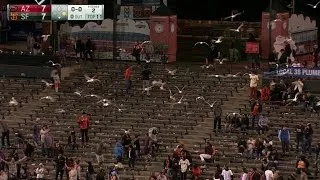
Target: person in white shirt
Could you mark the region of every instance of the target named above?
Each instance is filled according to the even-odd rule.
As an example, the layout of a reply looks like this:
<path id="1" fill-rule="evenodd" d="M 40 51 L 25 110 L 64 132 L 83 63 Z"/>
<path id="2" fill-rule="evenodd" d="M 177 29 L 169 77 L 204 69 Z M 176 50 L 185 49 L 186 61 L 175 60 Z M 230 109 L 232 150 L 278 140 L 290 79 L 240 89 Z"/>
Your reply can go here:
<path id="1" fill-rule="evenodd" d="M 266 180 L 273 180 L 274 175 L 272 170 L 268 169 L 265 171 L 265 174 Z"/>
<path id="2" fill-rule="evenodd" d="M 187 172 L 188 168 L 190 165 L 190 164 L 189 160 L 184 157 L 182 157 L 179 162 L 180 167 L 181 171 L 181 180 L 187 180 Z"/>
<path id="3" fill-rule="evenodd" d="M 243 172 L 240 178 L 240 180 L 249 180 L 249 177 L 248 172 L 246 168 L 243 168 Z"/>
<path id="4" fill-rule="evenodd" d="M 299 91 L 297 92 L 302 93 L 304 85 L 304 84 L 301 79 L 297 79 L 299 80 L 292 82 L 292 83 L 294 86 L 294 91 Z"/>
<path id="5" fill-rule="evenodd" d="M 257 74 L 256 73 L 256 72 L 251 73 L 253 74 L 249 74 L 250 80 L 250 98 L 255 98 L 253 99 L 257 98 L 257 89 L 259 78 Z"/>
<path id="6" fill-rule="evenodd" d="M 39 166 L 35 171 L 36 175 L 37 174 L 36 178 L 39 180 L 45 179 L 44 178 L 45 174 L 45 170 L 43 164 L 41 163 L 40 162 Z"/>
<path id="7" fill-rule="evenodd" d="M 231 170 L 229 170 L 228 166 L 224 166 L 226 167 L 223 169 L 221 176 L 222 175 L 224 180 L 232 180 L 233 176 L 233 174 Z"/>

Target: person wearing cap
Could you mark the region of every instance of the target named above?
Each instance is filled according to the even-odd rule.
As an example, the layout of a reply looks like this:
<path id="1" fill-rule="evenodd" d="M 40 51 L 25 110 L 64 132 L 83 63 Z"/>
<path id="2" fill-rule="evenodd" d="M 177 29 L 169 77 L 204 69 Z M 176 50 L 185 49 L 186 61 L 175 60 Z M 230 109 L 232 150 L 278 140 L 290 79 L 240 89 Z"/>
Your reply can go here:
<path id="1" fill-rule="evenodd" d="M 41 162 L 38 167 L 35 171 L 35 172 L 37 175 L 36 176 L 37 180 L 43 180 L 45 175 L 45 171 L 44 166 Z"/>

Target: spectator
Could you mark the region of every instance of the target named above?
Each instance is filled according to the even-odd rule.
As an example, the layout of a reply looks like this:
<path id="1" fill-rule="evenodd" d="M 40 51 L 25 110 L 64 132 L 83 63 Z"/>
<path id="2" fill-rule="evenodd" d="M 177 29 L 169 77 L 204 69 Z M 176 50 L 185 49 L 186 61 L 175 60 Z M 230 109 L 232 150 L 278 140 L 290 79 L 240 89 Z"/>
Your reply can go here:
<path id="1" fill-rule="evenodd" d="M 126 93 L 128 94 L 132 87 L 132 83 L 131 78 L 132 78 L 133 70 L 131 65 L 126 65 L 125 74 L 124 72 L 125 85 Z"/>
<path id="2" fill-rule="evenodd" d="M 10 133 L 8 125 L 6 121 L 4 120 L 0 120 L 1 125 L 2 129 L 2 135 L 1 139 L 2 147 L 6 146 L 5 145 L 5 140 L 6 138 L 7 146 L 10 147 L 10 143 L 9 136 Z"/>
<path id="3" fill-rule="evenodd" d="M 158 175 L 156 180 L 167 180 L 168 179 L 165 174 L 165 170 L 162 170 L 159 175 Z"/>
<path id="4" fill-rule="evenodd" d="M 164 159 L 163 168 L 164 169 L 168 172 L 167 173 L 171 174 L 171 171 L 173 167 L 173 162 L 170 155 L 168 155 L 166 159 L 165 161 Z"/>
<path id="5" fill-rule="evenodd" d="M 57 158 L 55 160 L 56 173 L 55 180 L 58 180 L 59 174 L 60 176 L 60 180 L 62 180 L 63 179 L 64 169 L 66 161 L 66 159 L 61 155 L 63 154 L 59 154 Z"/>
<path id="6" fill-rule="evenodd" d="M 283 128 L 279 130 L 278 133 L 278 137 L 281 143 L 282 147 L 283 154 L 288 153 L 289 151 L 290 134 L 289 130 L 285 127 L 281 127 Z"/>
<path id="7" fill-rule="evenodd" d="M 216 105 L 213 109 L 213 114 L 214 126 L 214 130 L 212 131 L 217 132 L 217 127 L 220 132 L 221 130 L 221 123 L 222 109 L 220 104 Z"/>
<path id="8" fill-rule="evenodd" d="M 144 69 L 141 74 L 142 75 L 143 87 L 143 91 L 146 91 L 148 96 L 150 95 L 149 86 L 150 88 L 150 79 L 151 71 L 149 70 L 147 65 L 145 65 Z"/>
<path id="9" fill-rule="evenodd" d="M 39 124 L 40 118 L 36 118 L 33 128 L 33 139 L 36 146 L 40 145 L 38 144 L 40 132 L 41 130 L 39 129 L 41 129 Z"/>
<path id="10" fill-rule="evenodd" d="M 136 157 L 140 157 L 141 148 L 140 147 L 140 143 L 139 136 L 137 135 L 135 135 L 135 138 L 133 143 L 136 156 Z"/>
<path id="11" fill-rule="evenodd" d="M 129 166 L 130 168 L 134 169 L 135 165 L 135 160 L 136 156 L 135 158 L 135 152 L 132 146 L 130 145 L 128 149 L 127 158 L 128 156 Z"/>
<path id="12" fill-rule="evenodd" d="M 261 180 L 262 177 L 260 173 L 256 171 L 258 170 L 256 168 L 252 168 L 250 173 L 249 174 L 249 180 Z"/>
<path id="13" fill-rule="evenodd" d="M 77 180 L 80 180 L 81 178 L 81 171 L 80 160 L 77 160 L 75 163 L 75 167 L 77 174 Z"/>
<path id="14" fill-rule="evenodd" d="M 86 143 L 87 144 L 89 139 L 88 135 L 88 131 L 90 122 L 90 118 L 89 114 L 88 114 L 84 112 L 83 112 L 81 116 L 80 117 L 79 116 L 77 121 L 80 127 L 81 136 L 82 144 Z"/>
<path id="15" fill-rule="evenodd" d="M 257 89 L 259 78 L 256 72 L 251 73 L 253 74 L 249 74 L 250 80 L 250 98 L 252 99 L 256 99 L 257 97 Z"/>
<path id="16" fill-rule="evenodd" d="M 297 170 L 297 174 L 301 174 L 303 170 L 304 171 L 305 171 L 307 167 L 306 161 L 304 156 L 301 156 L 299 160 L 297 161 L 296 166 Z"/>
<path id="17" fill-rule="evenodd" d="M 214 175 L 214 178 L 212 179 L 217 180 L 221 180 L 223 178 L 222 175 L 222 169 L 218 163 L 216 166 L 216 171 Z"/>
<path id="18" fill-rule="evenodd" d="M 27 37 L 27 50 L 30 52 L 34 51 L 33 50 L 33 46 L 35 42 L 34 36 L 33 33 L 30 32 Z"/>
<path id="19" fill-rule="evenodd" d="M 190 164 L 189 160 L 182 156 L 182 157 L 179 162 L 181 173 L 181 178 L 179 179 L 183 180 L 187 180 L 187 171 L 190 165 Z"/>
<path id="20" fill-rule="evenodd" d="M 215 150 L 212 144 L 208 142 L 207 143 L 207 147 L 206 145 L 204 154 L 200 154 L 199 156 L 200 158 L 202 163 L 205 164 L 205 160 L 207 159 L 211 159 L 215 154 Z"/>
<path id="21" fill-rule="evenodd" d="M 59 91 L 60 83 L 60 77 L 58 73 L 59 72 L 55 72 L 54 77 L 53 75 L 54 83 L 55 92 L 58 92 Z"/>
<path id="22" fill-rule="evenodd" d="M 274 179 L 274 175 L 272 170 L 269 168 L 265 171 L 265 174 L 266 180 L 273 180 Z"/>
<path id="23" fill-rule="evenodd" d="M 142 46 L 138 43 L 140 42 L 136 42 L 136 43 L 133 48 L 132 56 L 135 57 L 136 60 L 139 66 L 140 63 L 140 59 L 142 48 Z"/>
<path id="24" fill-rule="evenodd" d="M 82 40 L 77 38 L 75 43 L 74 48 L 76 53 L 77 61 L 78 63 L 83 57 L 83 56 L 85 49 L 84 45 L 82 41 Z"/>
<path id="25" fill-rule="evenodd" d="M 268 118 L 264 117 L 261 115 L 260 115 L 258 123 L 258 134 L 264 134 L 264 132 L 268 130 Z"/>
<path id="26" fill-rule="evenodd" d="M 87 40 L 85 44 L 85 50 L 84 54 L 85 56 L 85 60 L 89 59 L 88 58 L 89 56 L 92 61 L 93 59 L 93 53 L 94 47 L 92 42 L 90 38 L 91 37 L 87 37 Z"/>
<path id="27" fill-rule="evenodd" d="M 304 144 L 305 142 L 304 146 L 304 150 L 302 151 L 307 152 L 305 151 L 311 152 L 312 145 L 313 129 L 310 123 L 308 123 L 304 130 Z"/>
<path id="28" fill-rule="evenodd" d="M 89 162 L 86 163 L 88 163 L 86 175 L 86 180 L 92 180 L 93 178 L 92 177 L 94 173 L 94 169 L 92 164 L 89 160 Z"/>
<path id="29" fill-rule="evenodd" d="M 96 180 L 105 180 L 105 173 L 104 169 L 100 169 L 100 170 L 96 177 Z"/>
<path id="30" fill-rule="evenodd" d="M 248 172 L 246 168 L 243 168 L 243 170 L 242 174 L 240 178 L 240 180 L 248 180 L 249 178 Z"/>
<path id="31" fill-rule="evenodd" d="M 124 152 L 124 149 L 122 145 L 120 144 L 122 143 L 117 142 L 115 147 L 114 150 L 114 154 L 117 161 L 117 163 L 122 161 L 122 157 Z"/>
<path id="32" fill-rule="evenodd" d="M 251 107 L 252 122 L 252 126 L 253 130 L 255 126 L 255 121 L 259 121 L 260 114 L 262 111 L 262 106 L 259 102 L 258 99 Z"/>
<path id="33" fill-rule="evenodd" d="M 45 144 L 46 135 L 50 132 L 50 130 L 47 125 L 44 125 L 40 131 L 40 135 L 41 145 L 43 157 L 46 153 L 46 149 Z"/>
<path id="34" fill-rule="evenodd" d="M 229 166 L 225 166 L 225 167 L 222 172 L 222 174 L 221 174 L 224 180 L 232 180 L 233 178 L 233 172 L 227 167 Z"/>
<path id="35" fill-rule="evenodd" d="M 70 133 L 69 137 L 68 138 L 68 146 L 69 146 L 71 150 L 73 150 L 77 147 L 76 140 L 76 136 L 75 131 L 72 130 Z"/>
<path id="36" fill-rule="evenodd" d="M 304 128 L 302 124 L 301 124 L 297 126 L 295 130 L 296 136 L 296 151 L 298 152 L 301 146 L 301 151 L 303 148 L 303 144 L 304 146 L 303 141 L 304 138 L 303 135 Z"/>
<path id="37" fill-rule="evenodd" d="M 106 147 L 105 143 L 101 142 L 97 145 L 96 149 L 95 154 L 97 162 L 97 163 L 101 166 L 104 161 L 104 157 L 103 153 L 105 149 L 106 151 Z"/>
<path id="38" fill-rule="evenodd" d="M 8 180 L 8 175 L 2 168 L 0 171 L 0 180 Z"/>
<path id="39" fill-rule="evenodd" d="M 201 168 L 197 165 L 193 165 L 192 172 L 193 178 L 191 179 L 196 180 L 198 180 L 200 175 L 201 175 Z"/>
<path id="40" fill-rule="evenodd" d="M 38 179 L 36 180 L 43 180 L 45 175 L 45 169 L 42 163 L 40 163 L 38 167 L 35 171 L 36 175 L 37 174 L 36 178 Z"/>

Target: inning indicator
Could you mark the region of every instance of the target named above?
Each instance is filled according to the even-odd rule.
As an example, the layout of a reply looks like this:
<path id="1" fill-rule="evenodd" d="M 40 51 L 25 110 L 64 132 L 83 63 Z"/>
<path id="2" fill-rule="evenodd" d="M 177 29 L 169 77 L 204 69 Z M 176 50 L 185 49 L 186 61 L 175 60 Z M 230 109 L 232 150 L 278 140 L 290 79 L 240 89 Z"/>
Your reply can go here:
<path id="1" fill-rule="evenodd" d="M 40 21 L 51 20 L 51 5 L 8 5 L 7 8 L 7 12 L 8 20 L 11 21 Z"/>

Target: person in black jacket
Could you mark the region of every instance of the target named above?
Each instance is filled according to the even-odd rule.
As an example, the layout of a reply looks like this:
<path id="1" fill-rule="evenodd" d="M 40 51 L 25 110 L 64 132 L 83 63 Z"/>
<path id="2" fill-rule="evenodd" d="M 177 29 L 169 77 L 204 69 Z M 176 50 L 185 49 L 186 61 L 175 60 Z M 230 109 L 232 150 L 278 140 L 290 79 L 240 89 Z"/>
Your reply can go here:
<path id="1" fill-rule="evenodd" d="M 214 128 L 213 130 L 215 133 L 218 127 L 219 132 L 221 129 L 221 123 L 222 109 L 220 104 L 218 105 L 216 105 L 213 109 L 213 114 L 214 124 Z"/>
<path id="2" fill-rule="evenodd" d="M 128 147 L 127 158 L 128 156 L 129 167 L 133 169 L 134 169 L 135 165 L 135 161 L 136 155 L 135 157 L 135 152 L 132 146 L 131 145 Z"/>
<path id="3" fill-rule="evenodd" d="M 136 157 L 140 157 L 141 150 L 139 136 L 137 135 L 135 135 L 135 138 L 133 143 L 134 147 L 133 145 L 134 148 Z"/>
<path id="4" fill-rule="evenodd" d="M 88 58 L 88 55 L 92 61 L 93 57 L 93 44 L 90 38 L 91 37 L 88 37 L 86 42 L 85 45 L 85 50 L 84 54 L 85 56 L 85 60 L 89 59 Z"/>
<path id="5" fill-rule="evenodd" d="M 77 39 L 75 44 L 74 49 L 76 53 L 77 58 L 77 62 L 83 58 L 84 50 L 84 45 L 81 39 Z"/>
<path id="6" fill-rule="evenodd" d="M 64 169 L 66 161 L 62 154 L 59 154 L 57 158 L 55 159 L 56 173 L 55 180 L 58 180 L 58 176 L 60 175 L 60 180 L 62 180 L 63 179 Z"/>

